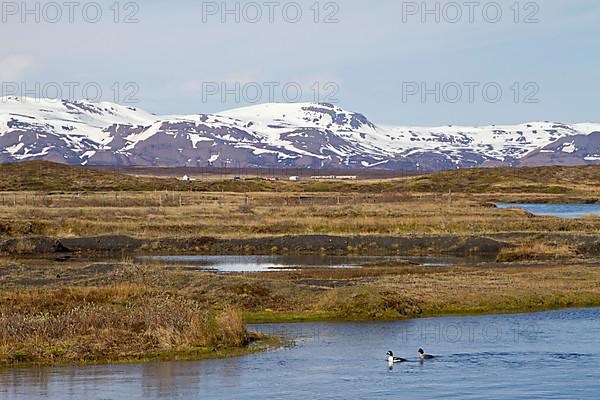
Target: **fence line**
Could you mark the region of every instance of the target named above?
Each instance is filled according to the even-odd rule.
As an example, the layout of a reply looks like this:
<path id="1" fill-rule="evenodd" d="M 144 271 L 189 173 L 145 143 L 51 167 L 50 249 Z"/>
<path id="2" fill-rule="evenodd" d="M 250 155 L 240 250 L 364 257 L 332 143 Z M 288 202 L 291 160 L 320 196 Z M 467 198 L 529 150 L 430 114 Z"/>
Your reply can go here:
<path id="1" fill-rule="evenodd" d="M 0 206 L 6 208 L 143 208 L 184 207 L 210 205 L 238 205 L 246 207 L 259 206 L 276 206 L 283 207 L 306 206 L 322 206 L 351 205 L 360 202 L 386 203 L 411 201 L 416 198 L 412 195 L 399 193 L 367 194 L 306 194 L 238 193 L 170 192 L 122 192 L 90 193 L 59 193 L 55 194 L 26 192 L 6 192 L 0 193 Z"/>

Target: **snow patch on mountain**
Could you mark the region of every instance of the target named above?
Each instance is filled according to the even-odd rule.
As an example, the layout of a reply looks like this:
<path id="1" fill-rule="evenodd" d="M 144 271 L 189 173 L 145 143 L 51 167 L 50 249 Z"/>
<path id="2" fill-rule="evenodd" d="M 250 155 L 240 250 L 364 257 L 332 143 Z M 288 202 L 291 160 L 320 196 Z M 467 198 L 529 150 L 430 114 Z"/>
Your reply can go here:
<path id="1" fill-rule="evenodd" d="M 571 154 L 576 152 L 577 150 L 577 146 L 576 148 L 575 142 L 569 142 L 571 143 L 567 143 L 562 146 L 561 150 L 563 153 L 567 153 Z"/>

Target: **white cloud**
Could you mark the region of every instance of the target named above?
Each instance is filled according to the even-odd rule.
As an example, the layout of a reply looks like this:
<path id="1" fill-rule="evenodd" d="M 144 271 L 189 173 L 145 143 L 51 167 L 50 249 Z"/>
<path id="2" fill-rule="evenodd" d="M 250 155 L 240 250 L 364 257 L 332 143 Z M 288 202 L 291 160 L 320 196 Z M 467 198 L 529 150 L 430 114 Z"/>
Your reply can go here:
<path id="1" fill-rule="evenodd" d="M 13 81 L 20 79 L 23 75 L 26 70 L 34 64 L 32 58 L 26 55 L 18 55 L 10 55 L 0 58 L 0 81 L 4 82 Z"/>

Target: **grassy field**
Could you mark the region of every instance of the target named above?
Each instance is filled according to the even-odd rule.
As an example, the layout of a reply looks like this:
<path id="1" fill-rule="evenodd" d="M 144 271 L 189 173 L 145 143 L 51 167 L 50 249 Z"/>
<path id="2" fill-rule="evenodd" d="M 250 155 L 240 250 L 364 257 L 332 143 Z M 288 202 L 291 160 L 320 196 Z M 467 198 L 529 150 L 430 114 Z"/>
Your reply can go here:
<path id="1" fill-rule="evenodd" d="M 494 201 L 595 202 L 600 198 L 600 167 L 527 169 L 467 170 L 390 180 L 371 180 L 351 182 L 270 182 L 262 180 L 181 182 L 174 179 L 139 177 L 86 168 L 76 168 L 40 162 L 0 166 L 0 223 L 0 235 L 7 237 L 38 235 L 69 237 L 119 234 L 142 238 L 211 236 L 224 238 L 254 237 L 291 234 L 375 235 L 450 234 L 481 234 L 503 232 L 578 232 L 597 233 L 600 227 L 600 218 L 566 221 L 555 218 L 535 217 L 518 210 L 499 210 L 491 206 Z"/>
<path id="2" fill-rule="evenodd" d="M 494 208 L 489 198 L 476 195 L 394 194 L 342 194 L 256 193 L 220 193 L 160 192 L 88 193 L 84 195 L 60 194 L 44 196 L 21 192 L 17 194 L 0 194 L 0 234 L 6 237 L 41 235 L 60 237 L 108 235 L 127 235 L 140 238 L 187 237 L 209 236 L 221 238 L 242 238 L 293 234 L 371 235 L 456 234 L 486 234 L 504 232 L 573 232 L 596 233 L 600 232 L 600 218 L 595 217 L 573 220 L 534 216 L 519 210 L 502 210 Z"/>

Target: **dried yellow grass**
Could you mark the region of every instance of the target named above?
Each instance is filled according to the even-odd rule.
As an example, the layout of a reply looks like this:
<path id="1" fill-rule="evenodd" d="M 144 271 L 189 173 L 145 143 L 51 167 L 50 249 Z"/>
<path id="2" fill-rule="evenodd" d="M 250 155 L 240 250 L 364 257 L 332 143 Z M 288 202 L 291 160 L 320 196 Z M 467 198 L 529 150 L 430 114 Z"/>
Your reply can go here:
<path id="1" fill-rule="evenodd" d="M 238 310 L 229 306 L 219 311 L 179 295 L 135 285 L 118 285 L 101 288 L 71 288 L 24 291 L 6 291 L 0 294 L 0 364 L 63 362 L 84 362 L 142 357 L 150 353 L 164 353 L 211 347 L 240 347 L 247 343 L 248 335 Z"/>

